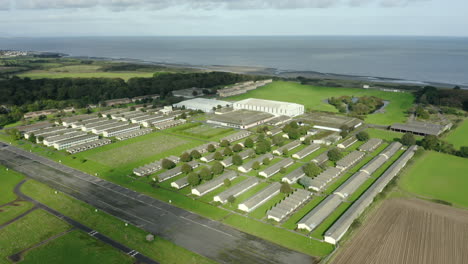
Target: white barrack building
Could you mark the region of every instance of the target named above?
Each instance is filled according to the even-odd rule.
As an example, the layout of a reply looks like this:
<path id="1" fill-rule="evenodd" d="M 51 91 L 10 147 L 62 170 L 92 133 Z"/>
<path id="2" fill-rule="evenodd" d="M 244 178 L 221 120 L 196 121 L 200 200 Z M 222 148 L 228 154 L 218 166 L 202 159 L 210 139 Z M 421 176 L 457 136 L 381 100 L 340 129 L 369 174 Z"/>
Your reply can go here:
<path id="1" fill-rule="evenodd" d="M 304 114 L 304 106 L 299 104 L 293 103 L 260 99 L 252 98 L 247 99 L 243 100 L 233 103 L 233 109 L 238 110 L 243 109 L 264 112 L 272 114 L 276 116 L 282 115 L 289 116 L 296 116 Z"/>

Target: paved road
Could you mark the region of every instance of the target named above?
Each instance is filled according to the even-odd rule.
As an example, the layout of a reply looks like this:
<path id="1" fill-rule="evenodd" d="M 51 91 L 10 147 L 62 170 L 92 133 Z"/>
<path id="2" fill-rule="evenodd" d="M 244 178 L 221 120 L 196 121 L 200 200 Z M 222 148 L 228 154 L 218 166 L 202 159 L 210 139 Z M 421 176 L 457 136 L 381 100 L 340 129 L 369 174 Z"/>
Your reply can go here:
<path id="1" fill-rule="evenodd" d="M 73 169 L 39 156 L 30 153 L 11 146 L 0 146 L 0 163 L 12 168 L 32 178 L 45 183 L 80 200 L 84 201 L 100 209 L 147 231 L 171 241 L 180 246 L 221 263 L 269 263 L 273 264 L 290 263 L 316 263 L 317 259 L 302 253 L 290 250 L 275 244 L 237 230 L 216 221 L 213 221 L 142 194 L 133 191 Z"/>
<path id="2" fill-rule="evenodd" d="M 159 263 L 142 254 L 136 251 L 131 249 L 124 245 L 104 235 L 99 233 L 91 228 L 80 223 L 72 219 L 49 207 L 37 201 L 22 193 L 20 189 L 25 180 L 24 180 L 15 187 L 14 191 L 16 195 L 24 200 L 31 202 L 36 205 L 32 208 L 35 209 L 40 208 L 61 219 L 67 222 L 72 226 L 81 230 L 87 233 L 97 239 L 137 259 L 140 263 L 153 264 L 157 264 Z M 12 257 L 17 259 L 22 252 L 19 253 L 12 256 Z"/>

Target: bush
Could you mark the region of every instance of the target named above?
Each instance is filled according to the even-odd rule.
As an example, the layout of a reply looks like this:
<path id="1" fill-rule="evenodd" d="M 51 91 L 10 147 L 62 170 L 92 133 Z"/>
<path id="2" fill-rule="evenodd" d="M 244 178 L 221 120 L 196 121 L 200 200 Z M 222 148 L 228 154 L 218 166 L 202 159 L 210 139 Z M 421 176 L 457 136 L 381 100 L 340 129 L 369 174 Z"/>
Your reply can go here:
<path id="1" fill-rule="evenodd" d="M 188 162 L 192 160 L 192 158 L 189 153 L 185 152 L 180 156 L 180 160 L 183 162 Z"/>
<path id="2" fill-rule="evenodd" d="M 237 166 L 241 166 L 243 163 L 243 162 L 242 158 L 238 155 L 237 154 L 233 156 L 232 160 L 233 164 Z"/>
<path id="3" fill-rule="evenodd" d="M 270 160 L 269 158 L 264 158 L 262 162 L 264 165 L 269 165 L 271 161 Z"/>
<path id="4" fill-rule="evenodd" d="M 195 150 L 193 150 L 190 154 L 190 155 L 192 158 L 193 159 L 197 159 L 201 158 L 201 153 L 199 151 Z"/>
<path id="5" fill-rule="evenodd" d="M 230 145 L 229 141 L 225 140 L 223 140 L 220 144 L 221 147 L 228 147 Z"/>
<path id="6" fill-rule="evenodd" d="M 197 173 L 191 172 L 190 174 L 189 172 L 188 178 L 188 182 L 191 186 L 195 186 L 199 184 L 201 180 L 199 175 Z"/>
<path id="7" fill-rule="evenodd" d="M 183 164 L 181 168 L 181 171 L 186 174 L 190 173 L 191 171 L 192 173 L 193 168 L 189 165 L 187 164 Z"/>
<path id="8" fill-rule="evenodd" d="M 260 168 L 260 163 L 257 161 L 252 164 L 252 169 L 257 170 Z"/>
<path id="9" fill-rule="evenodd" d="M 166 170 L 174 168 L 177 165 L 174 162 L 167 159 L 163 159 L 161 165 L 163 169 L 168 169 Z"/>
<path id="10" fill-rule="evenodd" d="M 206 180 L 211 180 L 213 177 L 212 172 L 206 167 L 202 168 L 199 174 L 202 179 L 208 181 Z"/>
<path id="11" fill-rule="evenodd" d="M 224 167 L 220 162 L 216 162 L 212 165 L 211 169 L 212 173 L 216 175 L 222 174 L 224 171 Z"/>
<path id="12" fill-rule="evenodd" d="M 366 131 L 362 131 L 356 134 L 356 138 L 360 141 L 367 141 L 369 139 L 369 135 Z"/>
<path id="13" fill-rule="evenodd" d="M 244 143 L 244 146 L 247 148 L 252 148 L 254 145 L 254 143 L 252 139 L 251 138 L 247 138 Z"/>
<path id="14" fill-rule="evenodd" d="M 233 153 L 234 152 L 230 149 L 232 148 L 226 147 L 223 152 L 224 156 L 231 156 Z"/>
<path id="15" fill-rule="evenodd" d="M 334 148 L 329 151 L 328 151 L 327 155 L 330 161 L 335 162 L 341 159 L 342 158 L 342 154 L 341 151 L 336 148 Z"/>
<path id="16" fill-rule="evenodd" d="M 216 147 L 212 144 L 209 144 L 207 148 L 207 151 L 210 152 L 215 152 L 216 151 Z"/>
<path id="17" fill-rule="evenodd" d="M 220 161 L 224 159 L 223 155 L 219 152 L 215 152 L 214 157 L 215 160 Z"/>
<path id="18" fill-rule="evenodd" d="M 413 134 L 411 133 L 405 133 L 400 140 L 403 145 L 407 146 L 411 146 L 416 144 L 416 140 Z"/>
<path id="19" fill-rule="evenodd" d="M 231 180 L 228 178 L 227 177 L 224 181 L 224 186 L 226 187 L 230 187 L 232 184 Z"/>
<path id="20" fill-rule="evenodd" d="M 233 146 L 232 149 L 233 152 L 238 152 L 242 151 L 243 148 L 242 147 L 240 144 L 237 144 Z"/>
<path id="21" fill-rule="evenodd" d="M 236 200 L 236 198 L 232 195 L 230 196 L 229 196 L 227 200 L 228 200 L 229 203 L 233 204 Z"/>

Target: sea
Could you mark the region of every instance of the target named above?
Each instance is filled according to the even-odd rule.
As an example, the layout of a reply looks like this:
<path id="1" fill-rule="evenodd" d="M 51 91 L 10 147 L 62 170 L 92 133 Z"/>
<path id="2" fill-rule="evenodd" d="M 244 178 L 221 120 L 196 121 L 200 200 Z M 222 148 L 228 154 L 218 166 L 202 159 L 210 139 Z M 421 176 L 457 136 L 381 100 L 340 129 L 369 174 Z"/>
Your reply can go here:
<path id="1" fill-rule="evenodd" d="M 376 77 L 393 78 L 395 82 L 434 82 L 468 86 L 468 38 L 454 37 L 408 37 L 332 36 L 246 36 L 208 37 L 61 37 L 39 38 L 0 38 L 0 49 L 52 52 L 57 52 L 75 56 L 101 57 L 115 59 L 132 59 L 158 63 L 205 66 L 215 65 L 234 66 L 251 66 L 273 68 L 278 72 L 305 71 L 361 76 L 371 79 Z"/>

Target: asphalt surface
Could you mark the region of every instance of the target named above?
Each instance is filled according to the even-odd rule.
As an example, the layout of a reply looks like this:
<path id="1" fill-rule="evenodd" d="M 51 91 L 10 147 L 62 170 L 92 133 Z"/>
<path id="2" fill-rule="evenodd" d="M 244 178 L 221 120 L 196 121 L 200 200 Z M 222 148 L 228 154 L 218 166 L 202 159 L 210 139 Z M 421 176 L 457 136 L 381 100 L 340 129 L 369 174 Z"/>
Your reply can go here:
<path id="1" fill-rule="evenodd" d="M 96 231 L 89 227 L 78 222 L 43 204 L 37 201 L 22 193 L 20 189 L 25 180 L 24 180 L 15 187 L 14 191 L 16 195 L 24 200 L 31 202 L 36 205 L 33 209 L 40 208 L 59 218 L 68 223 L 72 226 L 85 232 L 97 239 L 127 254 L 135 258 L 140 262 L 137 263 L 155 264 L 159 263 L 146 256 L 136 251 L 131 249 L 124 245 Z M 15 253 L 12 258 L 18 258 Z"/>
<path id="2" fill-rule="evenodd" d="M 216 221 L 213 221 L 142 194 L 130 190 L 47 159 L 11 146 L 0 146 L 0 163 L 72 196 L 149 232 L 164 238 L 180 246 L 221 263 L 266 263 L 277 264 L 288 263 L 307 264 L 319 262 L 315 258 L 302 253 L 291 250 L 270 242 L 245 233 Z"/>

